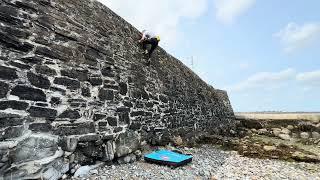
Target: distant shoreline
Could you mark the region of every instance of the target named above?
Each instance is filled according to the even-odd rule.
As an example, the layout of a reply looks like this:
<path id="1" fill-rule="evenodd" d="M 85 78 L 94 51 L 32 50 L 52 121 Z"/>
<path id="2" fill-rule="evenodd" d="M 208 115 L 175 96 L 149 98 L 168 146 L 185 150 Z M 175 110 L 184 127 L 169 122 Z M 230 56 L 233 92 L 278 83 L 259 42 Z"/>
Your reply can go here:
<path id="1" fill-rule="evenodd" d="M 272 120 L 304 120 L 319 121 L 320 123 L 320 112 L 235 112 L 235 115 L 236 117 L 241 119 L 242 118 L 248 119 L 267 120 L 267 119 Z"/>

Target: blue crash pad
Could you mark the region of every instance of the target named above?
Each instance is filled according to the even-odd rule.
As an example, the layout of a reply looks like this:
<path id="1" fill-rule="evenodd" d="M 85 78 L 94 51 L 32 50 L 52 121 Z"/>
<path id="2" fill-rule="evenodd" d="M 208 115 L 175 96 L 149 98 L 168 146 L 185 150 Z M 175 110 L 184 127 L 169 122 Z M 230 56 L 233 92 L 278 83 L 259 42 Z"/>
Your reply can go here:
<path id="1" fill-rule="evenodd" d="M 187 155 L 167 150 L 160 150 L 151 153 L 144 156 L 144 159 L 148 162 L 173 166 L 179 166 L 184 165 L 192 161 L 192 155 Z"/>

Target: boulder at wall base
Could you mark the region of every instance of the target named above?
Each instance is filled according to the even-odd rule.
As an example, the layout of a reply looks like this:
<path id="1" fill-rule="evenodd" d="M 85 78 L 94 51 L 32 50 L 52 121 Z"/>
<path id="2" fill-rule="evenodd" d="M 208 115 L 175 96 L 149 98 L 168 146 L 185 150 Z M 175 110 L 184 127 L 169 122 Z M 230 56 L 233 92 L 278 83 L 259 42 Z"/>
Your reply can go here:
<path id="1" fill-rule="evenodd" d="M 104 150 L 104 154 L 103 161 L 112 161 L 114 159 L 115 149 L 115 145 L 113 141 L 109 141 L 105 143 Z"/>
<path id="2" fill-rule="evenodd" d="M 13 167 L 8 166 L 6 170 L 3 171 L 4 179 L 58 179 L 69 170 L 69 163 L 65 162 L 62 157 L 64 152 L 58 148 L 57 140 L 57 136 L 52 136 L 45 134 L 31 134 L 30 136 L 18 142 L 16 147 L 10 150 L 8 158 L 10 162 L 14 162 Z"/>
<path id="3" fill-rule="evenodd" d="M 275 136 L 277 136 L 281 133 L 281 129 L 277 128 L 272 128 L 272 131 Z"/>
<path id="4" fill-rule="evenodd" d="M 262 148 L 266 151 L 272 151 L 278 149 L 274 146 L 268 146 L 266 145 Z"/>
<path id="5" fill-rule="evenodd" d="M 77 146 L 78 140 L 76 137 L 67 136 L 67 137 L 65 136 L 60 138 L 59 139 L 59 145 L 62 149 L 62 150 L 70 152 L 74 152 L 75 151 Z"/>
<path id="6" fill-rule="evenodd" d="M 78 163 L 79 164 L 83 165 L 92 164 L 94 163 L 94 159 L 85 155 L 78 149 L 76 149 L 76 151 L 74 153 L 74 161 Z"/>
<path id="7" fill-rule="evenodd" d="M 278 135 L 281 139 L 285 140 L 289 140 L 292 138 L 287 134 L 280 134 Z"/>
<path id="8" fill-rule="evenodd" d="M 29 163 L 24 164 L 18 168 L 15 168 L 11 169 L 4 173 L 4 179 L 44 179 L 57 180 L 61 178 L 68 170 L 69 172 L 69 163 L 64 162 L 63 158 L 61 157 L 57 157 L 59 158 L 54 159 L 49 163 L 46 164 L 44 163 L 40 165 L 36 166 L 33 165 L 34 162 L 32 161 Z"/>
<path id="9" fill-rule="evenodd" d="M 320 134 L 317 132 L 312 132 L 312 138 L 316 139 L 320 139 Z"/>
<path id="10" fill-rule="evenodd" d="M 259 129 L 263 128 L 262 124 L 260 124 L 262 123 L 256 120 L 250 119 L 244 119 L 246 120 L 242 120 L 242 122 L 243 126 L 250 129 L 255 128 L 255 129 Z"/>
<path id="11" fill-rule="evenodd" d="M 120 134 L 116 140 L 116 154 L 115 152 L 116 157 L 121 157 L 129 154 L 137 150 L 140 146 L 140 135 L 131 130 L 127 130 L 126 132 Z"/>
<path id="12" fill-rule="evenodd" d="M 281 131 L 282 134 L 290 134 L 290 130 L 286 128 L 282 128 Z"/>
<path id="13" fill-rule="evenodd" d="M 308 132 L 301 132 L 300 135 L 301 138 L 304 139 L 308 139 L 310 137 Z"/>
<path id="14" fill-rule="evenodd" d="M 95 169 L 99 167 L 103 166 L 103 163 L 98 163 L 98 164 L 87 166 L 89 165 L 83 166 L 82 166 L 75 172 L 74 177 L 83 177 L 87 175 Z"/>
<path id="15" fill-rule="evenodd" d="M 42 135 L 40 134 L 38 135 L 32 135 L 26 139 L 18 143 L 17 147 L 12 151 L 8 154 L 10 158 L 13 162 L 20 163 L 31 161 L 38 160 L 54 155 L 58 149 L 57 138 L 53 136 Z"/>
<path id="16" fill-rule="evenodd" d="M 100 145 L 96 145 L 95 142 L 80 142 L 82 143 L 78 143 L 78 147 L 79 149 L 85 156 L 90 157 L 95 159 L 99 158 L 97 159 L 102 159 L 104 156 L 104 151 L 102 146 Z"/>
<path id="17" fill-rule="evenodd" d="M 134 162 L 138 159 L 137 158 L 135 154 L 129 154 L 129 155 L 118 158 L 117 161 L 119 164 L 125 164 Z"/>

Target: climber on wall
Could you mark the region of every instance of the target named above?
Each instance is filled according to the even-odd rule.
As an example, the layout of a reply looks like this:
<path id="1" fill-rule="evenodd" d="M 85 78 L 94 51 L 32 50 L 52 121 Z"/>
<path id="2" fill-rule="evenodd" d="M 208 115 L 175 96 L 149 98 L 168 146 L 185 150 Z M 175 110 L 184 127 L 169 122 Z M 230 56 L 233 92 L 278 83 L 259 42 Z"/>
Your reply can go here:
<path id="1" fill-rule="evenodd" d="M 142 45 L 143 50 L 146 52 L 144 52 L 147 56 L 148 54 L 148 59 L 150 59 L 153 52 L 156 48 L 157 47 L 160 40 L 160 37 L 155 35 L 152 33 L 146 30 L 143 30 L 142 32 L 142 36 L 140 40 L 139 41 Z M 151 44 L 151 48 L 148 52 L 147 48 L 147 45 L 150 44 Z"/>

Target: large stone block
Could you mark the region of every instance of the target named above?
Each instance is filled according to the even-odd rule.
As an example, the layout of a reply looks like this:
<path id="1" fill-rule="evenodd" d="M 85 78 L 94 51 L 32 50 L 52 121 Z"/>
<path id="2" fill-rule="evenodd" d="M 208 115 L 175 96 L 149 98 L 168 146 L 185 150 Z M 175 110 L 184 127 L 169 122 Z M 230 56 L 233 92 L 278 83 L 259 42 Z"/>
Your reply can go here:
<path id="1" fill-rule="evenodd" d="M 115 153 L 115 146 L 113 141 L 107 141 L 105 144 L 104 148 L 104 152 L 103 161 L 112 161 L 114 159 Z"/>
<path id="2" fill-rule="evenodd" d="M 10 61 L 9 64 L 20 69 L 25 70 L 30 70 L 31 68 L 31 66 L 25 64 L 15 61 Z"/>
<path id="3" fill-rule="evenodd" d="M 11 80 L 17 79 L 18 77 L 18 76 L 15 69 L 8 67 L 4 66 L 0 66 L 0 79 Z"/>
<path id="4" fill-rule="evenodd" d="M 11 139 L 16 138 L 22 136 L 24 131 L 25 131 L 25 129 L 23 125 L 18 125 L 20 126 L 12 126 L 5 128 L 1 130 L 0 131 L 0 141 L 2 141 L 6 139 Z"/>
<path id="5" fill-rule="evenodd" d="M 60 179 L 69 171 L 70 167 L 69 168 L 69 163 L 65 161 L 62 157 L 60 157 L 51 162 L 51 163 L 47 165 L 42 169 L 46 169 L 36 178 L 39 179 L 41 178 L 46 179 Z"/>
<path id="6" fill-rule="evenodd" d="M 52 106 L 54 106 L 58 105 L 63 101 L 58 97 L 51 97 L 51 98 L 50 102 Z"/>
<path id="7" fill-rule="evenodd" d="M 76 123 L 68 124 L 59 125 L 59 126 L 55 128 L 54 133 L 57 135 L 63 136 L 67 135 L 80 135 L 84 134 L 93 133 L 95 132 L 95 126 L 93 122 L 84 122 L 80 123 Z"/>
<path id="8" fill-rule="evenodd" d="M 101 78 L 102 77 L 95 76 L 97 77 L 91 77 L 90 76 L 89 81 L 92 86 L 97 86 L 102 85 L 102 81 L 103 82 Z"/>
<path id="9" fill-rule="evenodd" d="M 108 131 L 112 128 L 109 127 L 109 125 L 107 121 L 99 121 L 98 124 L 98 128 L 99 132 Z"/>
<path id="10" fill-rule="evenodd" d="M 115 85 L 111 85 L 105 84 L 103 87 L 107 89 L 112 89 L 118 91 L 119 90 L 119 86 Z"/>
<path id="11" fill-rule="evenodd" d="M 52 125 L 48 122 L 44 122 L 42 123 L 33 123 L 29 124 L 29 130 L 33 131 L 34 132 L 47 132 L 45 133 L 52 131 Z"/>
<path id="12" fill-rule="evenodd" d="M 114 92 L 111 90 L 105 89 L 101 88 L 103 89 L 100 89 L 99 94 L 99 96 L 98 94 L 100 100 L 103 101 L 107 100 L 112 101 L 114 98 Z"/>
<path id="13" fill-rule="evenodd" d="M 12 27 L 10 26 L 5 26 L 7 27 L 2 27 L 3 32 L 4 32 L 18 38 L 26 39 L 31 35 L 30 31 L 21 29 L 19 28 Z"/>
<path id="14" fill-rule="evenodd" d="M 93 164 L 95 160 L 93 159 L 95 158 L 85 156 L 83 152 L 80 150 L 78 149 L 74 152 L 75 158 L 74 157 L 75 162 L 76 162 L 81 165 L 84 165 Z"/>
<path id="15" fill-rule="evenodd" d="M 62 76 L 66 76 L 74 79 L 78 79 L 80 81 L 87 81 L 88 79 L 88 70 L 80 69 L 63 69 L 65 70 L 61 70 L 61 74 Z"/>
<path id="16" fill-rule="evenodd" d="M 43 62 L 43 58 L 39 56 L 33 56 L 29 57 L 23 57 L 19 60 L 27 64 L 33 64 L 31 65 L 36 64 L 41 64 Z M 37 72 L 40 73 L 41 75 L 41 72 Z"/>
<path id="17" fill-rule="evenodd" d="M 2 98 L 6 97 L 9 90 L 9 85 L 7 83 L 0 81 L 0 98 Z"/>
<path id="18" fill-rule="evenodd" d="M 75 119 L 79 119 L 81 117 L 79 112 L 76 110 L 71 110 L 69 109 L 65 111 L 57 117 L 62 118 Z"/>
<path id="19" fill-rule="evenodd" d="M 115 110 L 119 113 L 123 113 L 130 112 L 130 108 L 128 107 L 123 106 L 121 107 L 117 107 L 117 110 Z"/>
<path id="20" fill-rule="evenodd" d="M 116 154 L 115 152 L 116 157 L 121 157 L 129 154 L 137 150 L 140 146 L 140 139 L 141 141 L 140 135 L 131 130 L 127 130 L 126 132 L 119 135 L 115 142 L 116 144 Z"/>
<path id="21" fill-rule="evenodd" d="M 79 89 L 80 87 L 80 82 L 77 80 L 64 77 L 57 77 L 56 79 L 55 77 L 54 83 L 57 84 L 65 86 L 69 89 L 74 90 Z"/>
<path id="22" fill-rule="evenodd" d="M 5 180 L 18 179 L 37 179 L 56 180 L 61 178 L 69 169 L 69 163 L 65 162 L 63 158 L 64 157 L 57 157 L 50 159 L 52 161 L 47 161 L 46 164 L 40 164 L 36 166 L 31 163 L 33 162 L 26 163 L 19 166 L 19 168 L 15 168 L 7 169 L 9 170 L 4 173 L 4 178 Z"/>
<path id="23" fill-rule="evenodd" d="M 6 128 L 4 127 L 14 126 L 23 125 L 23 123 L 28 119 L 20 116 L 21 115 L 16 114 L 4 113 L 0 113 L 0 128 Z"/>
<path id="24" fill-rule="evenodd" d="M 63 58 L 58 51 L 57 51 L 53 49 L 51 49 L 47 47 L 37 47 L 35 53 L 36 54 L 42 56 L 48 57 L 54 59 L 59 59 L 63 60 Z"/>
<path id="25" fill-rule="evenodd" d="M 54 137 L 49 136 L 45 135 L 41 136 L 37 135 L 33 135 L 28 138 L 18 143 L 16 149 L 11 152 L 10 153 L 10 159 L 17 163 L 27 162 L 29 161 L 42 159 L 54 155 L 58 149 L 57 139 Z"/>
<path id="26" fill-rule="evenodd" d="M 17 85 L 12 89 L 11 94 L 17 96 L 21 99 L 25 100 L 40 101 L 46 101 L 46 95 L 42 90 L 33 88 L 31 87 L 21 85 Z"/>
<path id="27" fill-rule="evenodd" d="M 78 143 L 79 149 L 85 156 L 95 159 L 98 158 L 100 159 L 104 157 L 104 148 L 101 146 L 97 145 L 93 142 L 84 142 L 82 143 Z"/>
<path id="28" fill-rule="evenodd" d="M 85 55 L 84 55 L 86 60 L 85 61 L 84 63 L 92 66 L 96 66 L 98 62 L 98 60 L 102 60 L 104 59 L 101 53 L 95 49 L 91 48 L 88 48 L 85 53 Z"/>
<path id="29" fill-rule="evenodd" d="M 91 97 L 91 95 L 90 88 L 88 87 L 82 87 L 81 90 L 81 95 L 85 97 Z"/>
<path id="30" fill-rule="evenodd" d="M 27 75 L 27 77 L 29 81 L 33 86 L 45 89 L 48 89 L 50 86 L 50 81 L 45 77 L 41 75 L 37 75 L 31 72 L 28 72 Z"/>
<path id="31" fill-rule="evenodd" d="M 96 121 L 103 119 L 107 116 L 104 114 L 95 113 L 93 117 L 93 120 Z"/>
<path id="32" fill-rule="evenodd" d="M 132 117 L 141 116 L 152 116 L 152 112 L 144 111 L 138 110 L 140 111 L 134 111 L 130 113 L 131 118 Z"/>
<path id="33" fill-rule="evenodd" d="M 78 142 L 78 139 L 75 137 L 68 136 L 64 136 L 59 138 L 59 142 L 58 144 L 62 149 L 62 150 L 70 152 L 74 152 L 76 150 Z"/>
<path id="34" fill-rule="evenodd" d="M 22 1 L 24 2 L 17 1 L 15 2 L 10 2 L 15 4 L 14 5 L 20 9 L 27 10 L 25 11 L 30 11 L 34 12 L 38 10 L 37 6 L 31 2 L 25 1 L 27 2 Z"/>
<path id="35" fill-rule="evenodd" d="M 57 115 L 57 111 L 55 109 L 45 108 L 41 107 L 31 106 L 29 110 L 28 111 L 30 114 L 30 116 L 35 117 L 40 117 L 50 119 L 54 119 Z"/>
<path id="36" fill-rule="evenodd" d="M 3 33 L 1 30 L 0 32 L 0 43 L 4 46 L 8 48 L 13 49 L 18 51 L 27 52 L 32 51 L 34 47 L 33 45 L 27 42 L 22 42 L 17 38 L 9 34 Z M 1 19 L 1 15 L 0 17 Z"/>
<path id="37" fill-rule="evenodd" d="M 123 125 L 126 124 L 126 125 L 130 125 L 131 121 L 130 120 L 129 113 L 127 112 L 125 113 L 118 113 L 119 119 L 119 123 Z"/>
<path id="38" fill-rule="evenodd" d="M 11 24 L 12 25 L 20 27 L 23 27 L 23 23 L 25 23 L 24 21 L 19 18 L 19 13 L 18 9 L 15 8 L 11 6 L 1 5 L 0 8 L 0 21 Z"/>
<path id="39" fill-rule="evenodd" d="M 116 117 L 107 117 L 108 124 L 111 126 L 118 126 L 118 121 Z"/>
<path id="40" fill-rule="evenodd" d="M 48 104 L 46 103 L 37 103 L 34 105 L 38 106 L 43 107 L 48 107 Z"/>
<path id="41" fill-rule="evenodd" d="M 83 108 L 87 106 L 87 102 L 83 99 L 69 99 L 68 102 L 69 103 L 71 107 L 76 108 L 81 108 L 79 107 Z"/>
<path id="42" fill-rule="evenodd" d="M 84 134 L 86 135 L 82 135 L 78 136 L 78 141 L 81 142 L 87 142 L 92 141 L 96 143 L 96 145 L 102 145 L 102 142 L 100 141 L 101 139 L 99 134 Z"/>
<path id="43" fill-rule="evenodd" d="M 128 127 L 133 130 L 135 130 L 133 131 L 140 130 L 142 126 L 143 125 L 139 122 L 132 122 L 130 126 Z"/>
<path id="44" fill-rule="evenodd" d="M 115 74 L 110 66 L 106 66 L 102 68 L 101 71 L 102 75 L 108 77 L 115 77 Z"/>
<path id="45" fill-rule="evenodd" d="M 55 76 L 57 74 L 55 70 L 50 68 L 51 67 L 49 67 L 45 65 L 37 65 L 35 68 L 36 72 L 40 74 L 44 74 L 50 76 Z"/>
<path id="46" fill-rule="evenodd" d="M 19 101 L 11 100 L 9 101 L 0 101 L 0 110 L 3 110 L 11 108 L 11 109 L 22 110 L 26 110 L 29 105 L 27 102 Z"/>
<path id="47" fill-rule="evenodd" d="M 167 97 L 163 95 L 159 95 L 160 102 L 161 101 L 165 103 L 167 103 L 168 102 L 168 98 Z"/>
<path id="48" fill-rule="evenodd" d="M 133 107 L 133 106 L 132 102 L 128 101 L 123 101 L 124 106 L 129 107 Z"/>

